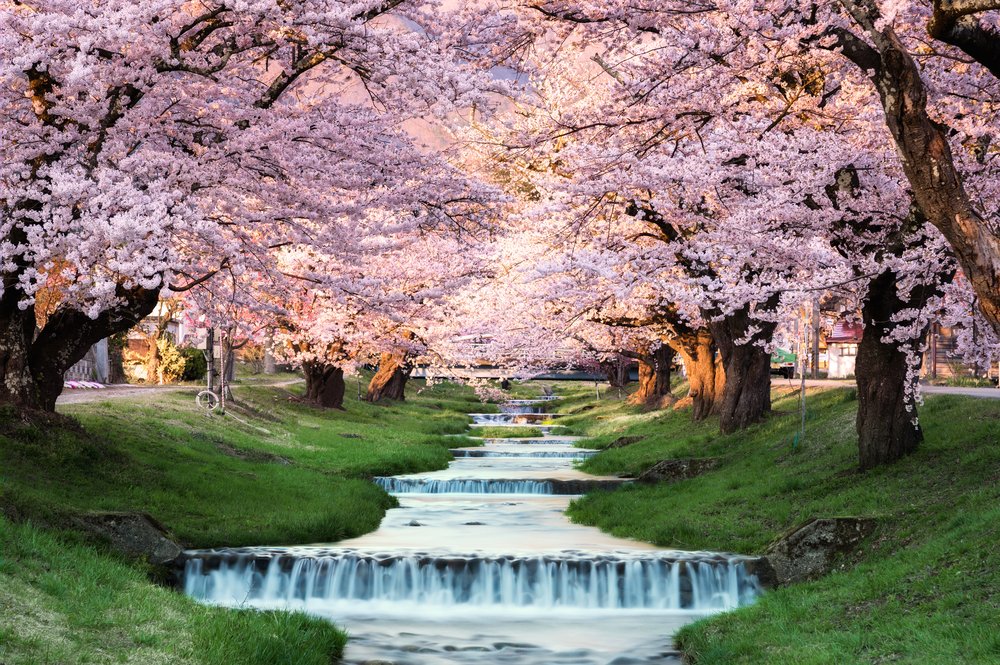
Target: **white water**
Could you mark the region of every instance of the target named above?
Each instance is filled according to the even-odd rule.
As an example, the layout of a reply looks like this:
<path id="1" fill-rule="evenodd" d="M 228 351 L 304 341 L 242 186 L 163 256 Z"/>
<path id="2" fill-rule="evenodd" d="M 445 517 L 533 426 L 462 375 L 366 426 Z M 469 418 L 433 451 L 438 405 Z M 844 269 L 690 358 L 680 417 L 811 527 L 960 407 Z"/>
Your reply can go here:
<path id="1" fill-rule="evenodd" d="M 189 552 L 184 577 L 185 592 L 208 603 L 265 608 L 295 608 L 335 620 L 352 634 L 345 660 L 349 663 L 383 662 L 412 665 L 517 663 L 527 665 L 618 665 L 673 662 L 670 636 L 683 624 L 698 617 L 752 602 L 760 590 L 754 577 L 747 574 L 743 558 L 704 552 L 664 551 L 570 523 L 563 513 L 572 497 L 551 495 L 545 491 L 594 478 L 573 468 L 579 452 L 567 438 L 487 440 L 482 448 L 460 449 L 484 457 L 460 456 L 447 470 L 375 480 L 398 495 L 401 507 L 389 511 L 378 531 L 334 545 Z M 516 408 L 534 408 L 530 402 Z"/>
<path id="2" fill-rule="evenodd" d="M 474 494 L 554 494 L 552 483 L 544 480 L 460 479 L 448 480 L 378 477 L 373 480 L 389 493 L 422 493 L 439 494 L 443 493 Z"/>

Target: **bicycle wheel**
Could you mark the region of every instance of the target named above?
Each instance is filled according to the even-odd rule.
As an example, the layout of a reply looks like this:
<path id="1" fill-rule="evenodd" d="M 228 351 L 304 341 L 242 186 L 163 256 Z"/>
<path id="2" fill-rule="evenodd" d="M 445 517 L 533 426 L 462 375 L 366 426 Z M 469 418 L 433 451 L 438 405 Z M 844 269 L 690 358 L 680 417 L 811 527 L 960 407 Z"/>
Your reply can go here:
<path id="1" fill-rule="evenodd" d="M 196 395 L 196 404 L 201 408 L 210 411 L 218 407 L 219 403 L 219 397 L 214 392 L 207 390 L 203 390 Z"/>

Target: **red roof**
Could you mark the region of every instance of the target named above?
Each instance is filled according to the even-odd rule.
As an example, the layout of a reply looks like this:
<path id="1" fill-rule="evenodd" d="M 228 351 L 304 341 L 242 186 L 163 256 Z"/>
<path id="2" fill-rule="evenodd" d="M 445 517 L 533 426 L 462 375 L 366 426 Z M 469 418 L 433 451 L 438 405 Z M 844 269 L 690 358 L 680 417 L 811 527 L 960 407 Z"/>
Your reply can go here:
<path id="1" fill-rule="evenodd" d="M 838 321 L 835 325 L 832 332 L 827 338 L 827 343 L 859 343 L 863 335 L 863 324 L 856 322 Z"/>

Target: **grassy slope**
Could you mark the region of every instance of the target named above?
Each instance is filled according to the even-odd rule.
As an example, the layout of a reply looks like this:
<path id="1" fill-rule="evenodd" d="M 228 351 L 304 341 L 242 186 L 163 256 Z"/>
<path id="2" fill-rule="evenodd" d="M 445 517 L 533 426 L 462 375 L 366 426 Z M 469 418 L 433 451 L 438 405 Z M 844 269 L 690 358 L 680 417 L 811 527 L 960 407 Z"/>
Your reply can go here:
<path id="1" fill-rule="evenodd" d="M 348 399 L 346 412 L 321 411 L 290 400 L 291 393 L 270 388 L 244 388 L 236 393 L 246 408 L 234 412 L 241 420 L 201 414 L 187 393 L 162 393 L 137 404 L 120 400 L 68 406 L 61 410 L 79 420 L 84 430 L 23 424 L 8 416 L 0 421 L 0 503 L 51 523 L 60 522 L 50 516 L 65 510 L 142 510 L 153 514 L 189 546 L 299 543 L 336 540 L 373 530 L 394 500 L 364 477 L 442 468 L 450 461 L 449 447 L 466 443 L 462 438 L 439 435 L 464 431 L 468 419 L 461 413 L 473 407 L 466 392 L 445 384 L 415 395 L 401 405 L 383 406 Z"/>
<path id="2" fill-rule="evenodd" d="M 0 413 L 0 512 L 57 527 L 67 526 L 69 513 L 90 510 L 141 510 L 153 514 L 189 546 L 298 543 L 336 540 L 373 530 L 395 500 L 363 478 L 374 475 L 443 468 L 450 459 L 449 447 L 474 444 L 468 439 L 443 435 L 464 432 L 468 421 L 464 413 L 483 409 L 467 389 L 445 384 L 419 392 L 422 382 L 413 381 L 405 403 L 382 407 L 348 399 L 346 412 L 321 411 L 299 403 L 285 390 L 263 387 L 238 388 L 240 407 L 231 411 L 239 420 L 202 414 L 195 409 L 191 393 L 163 393 L 140 398 L 74 405 L 59 409 L 79 420 L 79 428 L 58 419 L 46 424 L 25 424 L 8 413 Z M 149 582 L 140 567 L 123 563 L 68 531 L 43 531 L 29 524 L 14 524 L 0 517 L 0 663 L 193 663 L 239 665 L 320 665 L 339 654 L 346 636 L 329 623 L 294 614 L 245 612 L 206 608 Z"/>
<path id="3" fill-rule="evenodd" d="M 722 468 L 695 479 L 670 485 L 638 487 L 591 495 L 571 505 L 572 519 L 667 547 L 759 553 L 780 533 L 812 516 L 861 515 L 877 517 L 880 527 L 843 569 L 821 580 L 771 592 L 754 606 L 697 623 L 679 633 L 678 643 L 692 661 L 701 664 L 1000 663 L 1000 637 L 995 630 L 1000 601 L 1000 401 L 944 396 L 929 397 L 920 414 L 927 440 L 916 454 L 888 467 L 863 474 L 855 472 L 854 391 L 840 389 L 809 393 L 806 441 L 794 450 L 791 444 L 798 419 L 793 396 L 775 401 L 779 415 L 745 433 L 719 437 L 716 422 L 690 424 L 688 412 L 645 413 L 612 401 L 595 406 L 575 391 L 560 410 L 579 414 L 567 421 L 577 432 L 597 435 L 588 445 L 602 446 L 621 436 L 644 436 L 641 442 L 601 453 L 583 465 L 592 473 L 635 473 L 661 458 L 714 455 L 723 458 Z"/>
<path id="4" fill-rule="evenodd" d="M 330 623 L 298 614 L 228 610 L 202 606 L 183 596 L 151 584 L 139 569 L 98 553 L 93 548 L 72 543 L 29 525 L 14 525 L 0 517 L 0 661 L 6 665 L 62 665 L 70 663 L 113 663 L 181 665 L 196 664 L 258 665 L 263 664 L 328 665 L 342 650 L 346 636 Z"/>

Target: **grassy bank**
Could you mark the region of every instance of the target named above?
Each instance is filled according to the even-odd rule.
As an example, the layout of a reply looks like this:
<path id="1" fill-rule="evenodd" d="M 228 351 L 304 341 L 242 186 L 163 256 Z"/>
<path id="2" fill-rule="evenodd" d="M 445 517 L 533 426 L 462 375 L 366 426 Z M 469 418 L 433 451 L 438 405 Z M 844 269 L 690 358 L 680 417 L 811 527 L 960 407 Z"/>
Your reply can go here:
<path id="1" fill-rule="evenodd" d="M 62 665 L 72 663 L 168 663 L 172 665 L 265 664 L 327 665 L 341 653 L 347 637 L 330 623 L 300 614 L 228 610 L 202 606 L 183 596 L 149 583 L 140 570 L 90 548 L 29 525 L 15 525 L 0 517 L 0 661 L 6 665 Z"/>
<path id="2" fill-rule="evenodd" d="M 891 466 L 865 473 L 856 472 L 855 393 L 845 388 L 809 393 L 806 439 L 794 448 L 793 439 L 798 422 L 797 401 L 787 388 L 776 393 L 776 415 L 767 422 L 732 436 L 718 436 L 717 422 L 691 424 L 688 412 L 643 412 L 614 400 L 595 404 L 591 398 L 572 389 L 560 410 L 575 414 L 561 422 L 595 438 L 585 444 L 601 448 L 622 437 L 634 438 L 631 444 L 603 452 L 583 464 L 587 471 L 602 474 L 635 474 L 660 459 L 713 456 L 722 459 L 721 467 L 700 477 L 670 485 L 632 487 L 588 496 L 572 504 L 569 515 L 576 521 L 667 547 L 757 553 L 786 530 L 814 516 L 856 515 L 877 518 L 878 530 L 837 572 L 820 580 L 770 592 L 754 606 L 697 623 L 681 631 L 677 642 L 691 661 L 698 664 L 1000 663 L 1000 639 L 993 630 L 1000 608 L 1000 444 L 1000 401 L 944 396 L 929 396 L 920 416 L 927 440 L 915 454 Z"/>
<path id="3" fill-rule="evenodd" d="M 141 510 L 151 513 L 188 546 L 301 543 L 334 540 L 359 535 L 375 528 L 394 499 L 364 479 L 371 476 L 444 468 L 450 459 L 448 448 L 469 443 L 462 438 L 441 436 L 463 432 L 468 421 L 463 412 L 475 407 L 469 393 L 455 386 L 441 385 L 412 396 L 405 403 L 386 406 L 348 399 L 346 412 L 323 411 L 301 403 L 284 388 L 252 387 L 237 389 L 238 404 L 228 417 L 208 416 L 196 409 L 192 396 L 182 392 L 157 393 L 140 398 L 71 405 L 59 410 L 80 423 L 24 423 L 9 412 L 0 414 L 0 503 L 9 513 L 59 525 L 61 513 L 91 510 Z"/>
<path id="4" fill-rule="evenodd" d="M 458 434 L 467 429 L 467 412 L 483 409 L 470 390 L 446 383 L 422 390 L 422 382 L 413 381 L 405 403 L 378 406 L 348 398 L 345 412 L 319 410 L 299 401 L 300 387 L 243 386 L 228 416 L 207 415 L 194 407 L 193 392 L 162 392 L 60 407 L 63 417 L 26 422 L 11 411 L 0 412 L 0 516 L 0 565 L 0 663 L 194 663 L 240 665 L 325 665 L 340 653 L 346 636 L 329 623 L 294 614 L 247 612 L 205 608 L 149 582 L 141 566 L 126 563 L 70 530 L 72 514 L 94 510 L 149 512 L 187 546 L 198 547 L 329 542 L 374 530 L 394 499 L 370 482 L 367 477 L 444 468 L 450 460 L 450 447 L 476 445 Z"/>

